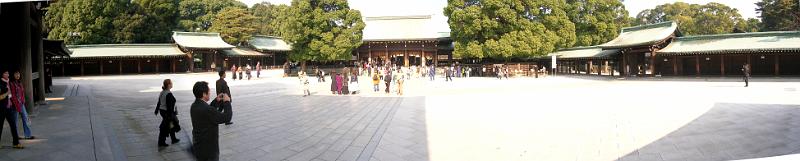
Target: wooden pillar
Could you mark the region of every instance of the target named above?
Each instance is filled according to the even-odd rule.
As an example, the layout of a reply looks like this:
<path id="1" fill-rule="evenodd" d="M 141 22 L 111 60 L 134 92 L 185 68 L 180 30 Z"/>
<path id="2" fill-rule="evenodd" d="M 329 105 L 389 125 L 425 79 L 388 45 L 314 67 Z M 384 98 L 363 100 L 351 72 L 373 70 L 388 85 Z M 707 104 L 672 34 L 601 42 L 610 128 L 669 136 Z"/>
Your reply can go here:
<path id="1" fill-rule="evenodd" d="M 189 50 L 188 59 L 187 64 L 188 62 L 189 66 L 188 72 L 193 72 L 194 68 L 193 53 L 193 51 L 191 50 Z"/>
<path id="2" fill-rule="evenodd" d="M 656 49 L 652 48 L 651 49 L 649 68 L 650 74 L 651 77 L 655 77 L 656 73 L 655 69 L 656 63 L 655 65 L 656 55 Z M 646 73 L 645 74 L 646 76 Z"/>
<path id="3" fill-rule="evenodd" d="M 170 60 L 171 68 L 171 72 L 174 73 L 176 72 L 176 61 L 173 59 Z"/>
<path id="4" fill-rule="evenodd" d="M 61 71 L 61 76 L 66 76 L 65 70 L 66 62 L 68 61 L 64 61 L 66 60 L 62 58 L 61 61 L 61 68 L 62 66 Z"/>
<path id="5" fill-rule="evenodd" d="M 100 75 L 103 75 L 104 73 L 103 67 L 104 67 L 105 62 L 101 61 L 98 61 L 99 67 Z"/>
<path id="6" fill-rule="evenodd" d="M 155 62 L 155 73 L 159 73 L 160 71 L 159 72 L 160 68 L 159 70 L 160 63 L 160 60 L 156 59 Z"/>
<path id="7" fill-rule="evenodd" d="M 673 56 L 672 58 L 673 74 L 674 75 L 676 76 L 679 75 L 677 63 L 677 56 Z"/>
<path id="8" fill-rule="evenodd" d="M 42 29 L 45 28 L 42 19 L 43 15 L 36 15 L 38 16 L 33 16 L 36 22 L 37 27 L 32 29 L 32 38 L 34 39 L 36 46 L 34 46 L 34 51 L 37 57 L 35 61 L 37 62 L 37 72 L 38 78 L 36 82 L 31 82 L 39 87 L 34 89 L 36 89 L 36 102 L 41 103 L 45 101 L 45 79 L 48 79 L 45 72 L 44 67 L 44 55 L 43 46 Z M 29 112 L 38 108 L 32 104 L 28 103 L 29 104 L 25 106 L 31 105 L 25 109 Z"/>
<path id="9" fill-rule="evenodd" d="M 24 2 L 22 5 L 21 14 L 23 19 L 22 24 L 18 24 L 21 30 L 15 32 L 21 32 L 21 42 L 22 53 L 21 73 L 22 83 L 24 87 L 29 87 L 24 90 L 25 96 L 26 106 L 31 106 L 28 108 L 35 108 L 33 102 L 34 104 L 33 96 L 34 98 L 33 89 L 33 74 L 33 60 L 32 55 L 35 51 L 32 51 L 33 47 L 32 40 L 37 39 L 41 39 L 41 35 L 37 35 L 31 32 L 35 32 L 33 27 L 31 27 L 32 22 L 31 16 L 32 2 Z M 4 25 L 10 25 L 12 24 L 4 23 Z M 2 12 L 8 12 L 7 10 Z M 34 29 L 37 30 L 41 29 Z"/>
<path id="10" fill-rule="evenodd" d="M 404 67 L 408 67 L 409 66 L 409 62 L 408 55 L 409 57 L 408 50 L 406 49 L 404 49 L 404 54 L 403 58 L 404 57 L 403 59 L 404 63 Z"/>
<path id="11" fill-rule="evenodd" d="M 123 70 L 122 69 L 123 64 L 122 66 L 122 60 L 118 60 L 118 69 L 119 67 L 118 71 L 119 69 L 119 74 L 122 74 Z"/>
<path id="12" fill-rule="evenodd" d="M 779 70 L 779 61 L 780 55 L 775 55 L 775 61 L 774 66 L 775 70 L 774 74 L 775 76 L 779 76 L 780 75 Z"/>
<path id="13" fill-rule="evenodd" d="M 695 67 L 696 65 L 696 76 L 698 76 L 699 78 L 700 74 L 700 59 L 699 55 L 695 55 L 696 62 Z"/>
<path id="14" fill-rule="evenodd" d="M 84 74 L 84 61 L 82 60 L 80 61 L 81 67 L 81 76 L 85 75 Z"/>
<path id="15" fill-rule="evenodd" d="M 140 75 L 142 73 L 141 70 L 141 60 L 139 59 L 137 59 L 137 71 Z"/>
<path id="16" fill-rule="evenodd" d="M 721 75 L 724 76 L 726 75 L 725 68 L 725 59 L 724 55 L 720 55 L 720 60 L 721 64 L 720 67 L 721 71 Z"/>
<path id="17" fill-rule="evenodd" d="M 622 55 L 621 53 L 622 60 L 622 64 L 621 68 L 623 68 L 619 71 L 621 72 L 620 75 L 624 77 L 630 76 L 629 73 L 629 68 L 627 62 L 627 55 L 623 53 Z"/>
<path id="18" fill-rule="evenodd" d="M 586 74 L 589 75 L 592 73 L 591 70 L 593 66 L 593 63 L 591 59 L 589 60 L 588 61 L 587 71 Z"/>

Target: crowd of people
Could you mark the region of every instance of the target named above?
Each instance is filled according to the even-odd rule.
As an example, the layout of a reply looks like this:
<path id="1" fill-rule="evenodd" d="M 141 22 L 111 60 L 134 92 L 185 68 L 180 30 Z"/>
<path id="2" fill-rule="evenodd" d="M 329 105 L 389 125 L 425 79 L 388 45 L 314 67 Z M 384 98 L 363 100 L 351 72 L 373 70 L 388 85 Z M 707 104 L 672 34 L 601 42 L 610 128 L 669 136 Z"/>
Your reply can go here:
<path id="1" fill-rule="evenodd" d="M 254 68 L 249 65 L 251 64 L 246 64 L 243 66 L 237 66 L 236 64 L 232 65 L 231 69 L 232 75 L 232 80 L 237 80 L 237 77 L 240 81 L 241 80 L 246 77 L 248 81 L 252 79 L 252 71 L 255 70 L 256 76 L 256 78 L 260 78 L 262 67 L 259 61 L 256 65 Z"/>

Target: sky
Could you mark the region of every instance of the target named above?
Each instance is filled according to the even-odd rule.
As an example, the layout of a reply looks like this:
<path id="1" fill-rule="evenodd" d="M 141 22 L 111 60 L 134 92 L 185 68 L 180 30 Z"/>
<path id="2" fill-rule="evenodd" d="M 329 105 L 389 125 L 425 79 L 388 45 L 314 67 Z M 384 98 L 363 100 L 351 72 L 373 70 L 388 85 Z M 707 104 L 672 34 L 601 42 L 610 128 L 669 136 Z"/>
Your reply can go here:
<path id="1" fill-rule="evenodd" d="M 427 15 L 432 15 L 432 20 L 435 24 L 432 30 L 439 31 L 449 31 L 446 18 L 443 14 L 443 8 L 447 5 L 447 0 L 348 0 L 351 8 L 361 11 L 362 15 L 366 17 L 381 16 Z M 641 11 L 645 9 L 649 9 L 661 4 L 677 2 L 682 2 L 694 4 L 705 4 L 711 2 L 717 2 L 738 9 L 741 15 L 745 18 L 757 18 L 755 2 L 759 0 L 624 0 L 624 4 L 629 13 L 629 15 L 633 17 Z M 267 1 L 273 4 L 284 4 L 289 5 L 292 0 L 238 0 L 250 6 L 256 3 Z"/>

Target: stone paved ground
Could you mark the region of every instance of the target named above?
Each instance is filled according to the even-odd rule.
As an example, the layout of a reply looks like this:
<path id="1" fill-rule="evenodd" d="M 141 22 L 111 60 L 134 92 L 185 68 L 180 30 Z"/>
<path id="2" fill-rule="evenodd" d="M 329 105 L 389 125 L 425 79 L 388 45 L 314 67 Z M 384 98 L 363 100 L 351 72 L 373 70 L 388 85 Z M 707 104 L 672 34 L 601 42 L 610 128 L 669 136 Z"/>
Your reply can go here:
<path id="1" fill-rule="evenodd" d="M 590 79 L 551 77 L 542 79 L 522 78 L 499 80 L 488 78 L 456 78 L 455 82 L 412 80 L 406 83 L 406 96 L 372 92 L 368 78 L 362 78 L 360 96 L 336 96 L 329 93 L 330 84 L 318 83 L 311 78 L 314 96 L 303 97 L 296 78 L 269 77 L 248 81 L 231 81 L 234 104 L 234 125 L 220 125 L 222 160 L 499 160 L 717 160 L 795 158 L 800 151 L 800 120 L 796 119 L 800 112 L 800 84 L 796 78 L 756 78 L 750 88 L 743 88 L 736 79 L 715 78 L 711 81 L 676 79 L 638 80 Z M 214 83 L 215 77 L 211 73 L 187 74 L 143 75 L 69 78 L 56 80 L 56 84 L 67 87 L 66 93 L 86 94 L 96 119 L 106 123 L 109 134 L 97 137 L 108 137 L 86 145 L 107 143 L 116 160 L 191 160 L 188 152 L 191 124 L 188 111 L 192 98 L 190 89 L 193 82 L 203 80 Z M 178 133 L 182 143 L 164 148 L 156 147 L 158 117 L 152 114 L 161 79 L 173 78 L 183 132 Z M 44 149 L 33 150 L 36 144 L 27 142 L 31 148 L 23 152 L 63 158 L 82 158 Z M 18 150 L 0 149 L 0 160 L 25 160 Z M 58 114 L 44 109 L 33 121 L 51 123 L 44 116 Z M 72 101 L 81 102 L 81 97 L 67 97 L 64 101 L 50 103 L 69 106 Z M 70 91 L 76 85 L 92 91 Z M 79 140 L 84 136 L 77 134 L 64 140 Z M 3 145 L 9 144 L 8 135 L 4 134 Z M 75 127 L 85 128 L 86 124 L 76 123 Z M 54 141 L 41 143 L 51 145 Z"/>

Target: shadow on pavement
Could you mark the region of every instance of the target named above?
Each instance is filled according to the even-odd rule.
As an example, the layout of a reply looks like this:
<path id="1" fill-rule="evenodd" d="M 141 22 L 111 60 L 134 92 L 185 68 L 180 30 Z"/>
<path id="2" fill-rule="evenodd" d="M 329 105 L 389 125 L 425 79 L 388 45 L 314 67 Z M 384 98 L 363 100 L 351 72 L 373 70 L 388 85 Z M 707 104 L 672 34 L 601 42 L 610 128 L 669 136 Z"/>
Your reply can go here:
<path id="1" fill-rule="evenodd" d="M 691 122 L 661 138 L 622 157 L 617 160 L 701 160 L 730 160 L 768 157 L 800 153 L 800 118 L 800 105 L 756 104 L 717 103 L 710 110 Z"/>

